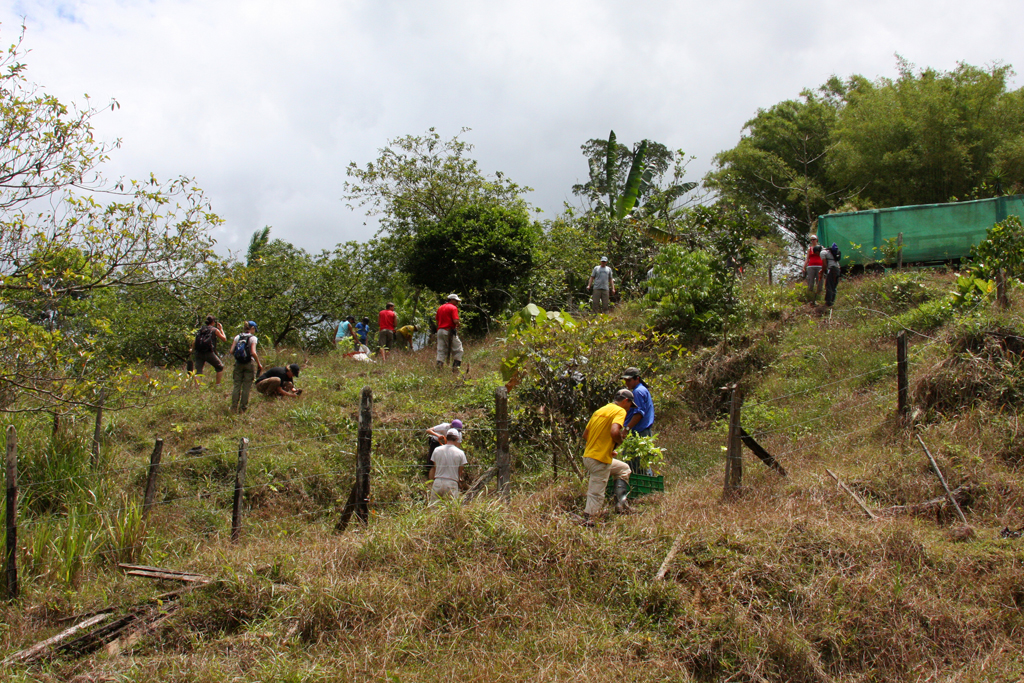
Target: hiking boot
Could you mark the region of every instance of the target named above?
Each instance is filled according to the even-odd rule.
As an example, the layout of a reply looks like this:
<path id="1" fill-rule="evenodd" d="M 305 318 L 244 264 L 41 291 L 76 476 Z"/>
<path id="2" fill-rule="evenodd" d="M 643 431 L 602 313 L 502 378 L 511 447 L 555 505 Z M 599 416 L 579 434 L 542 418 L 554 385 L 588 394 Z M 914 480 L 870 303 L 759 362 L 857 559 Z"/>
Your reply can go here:
<path id="1" fill-rule="evenodd" d="M 617 513 L 623 513 L 627 508 L 627 502 L 629 491 L 629 486 L 628 482 L 621 480 L 616 480 L 614 484 L 614 489 L 615 509 Z"/>
<path id="2" fill-rule="evenodd" d="M 456 359 L 453 363 L 452 368 L 453 374 L 458 374 L 460 365 L 461 365 L 461 361 Z"/>

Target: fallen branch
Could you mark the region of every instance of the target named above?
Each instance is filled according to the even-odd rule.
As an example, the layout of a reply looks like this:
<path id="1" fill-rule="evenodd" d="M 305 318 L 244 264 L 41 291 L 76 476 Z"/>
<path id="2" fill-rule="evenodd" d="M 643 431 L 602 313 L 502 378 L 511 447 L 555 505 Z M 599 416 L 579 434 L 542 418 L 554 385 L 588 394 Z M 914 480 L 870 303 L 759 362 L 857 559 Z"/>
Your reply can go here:
<path id="1" fill-rule="evenodd" d="M 678 552 L 685 534 L 680 533 L 676 538 L 654 579 L 656 581 L 663 580 L 671 563 L 674 559 Z"/>
<path id="2" fill-rule="evenodd" d="M 966 518 L 959 505 L 953 496 L 942 473 L 937 464 L 934 458 L 918 433 L 916 437 L 924 450 L 930 462 L 932 468 L 939 479 L 943 487 L 947 497 L 954 507 L 963 524 L 969 526 Z"/>
<path id="3" fill-rule="evenodd" d="M 493 466 L 481 475 L 466 491 L 462 498 L 462 504 L 469 504 L 473 499 L 482 489 L 486 483 L 496 476 L 498 470 L 497 466 Z"/>
<path id="4" fill-rule="evenodd" d="M 876 516 L 856 494 L 839 479 L 837 475 L 830 470 L 826 469 L 827 474 L 834 479 L 841 488 L 853 498 L 870 519 L 877 519 Z"/>
<path id="5" fill-rule="evenodd" d="M 948 504 L 948 498 L 944 496 L 919 503 L 893 506 L 885 508 L 875 509 L 875 513 L 879 515 L 898 515 L 903 514 L 918 515 L 933 512 Z M 973 491 L 973 487 L 969 486 L 962 486 L 952 491 L 952 495 L 959 502 L 968 498 L 969 494 Z"/>
<path id="6" fill-rule="evenodd" d="M 25 663 L 37 660 L 50 652 L 54 647 L 83 630 L 91 627 L 103 621 L 109 617 L 109 613 L 103 613 L 88 618 L 48 639 L 10 656 L 1 663 L 7 665 L 14 663 Z"/>
<path id="7" fill-rule="evenodd" d="M 147 566 L 124 564 L 118 564 L 119 568 L 124 569 L 127 575 L 150 579 L 178 581 L 184 583 L 190 583 L 205 584 L 210 583 L 212 579 L 204 575 L 161 568 Z"/>

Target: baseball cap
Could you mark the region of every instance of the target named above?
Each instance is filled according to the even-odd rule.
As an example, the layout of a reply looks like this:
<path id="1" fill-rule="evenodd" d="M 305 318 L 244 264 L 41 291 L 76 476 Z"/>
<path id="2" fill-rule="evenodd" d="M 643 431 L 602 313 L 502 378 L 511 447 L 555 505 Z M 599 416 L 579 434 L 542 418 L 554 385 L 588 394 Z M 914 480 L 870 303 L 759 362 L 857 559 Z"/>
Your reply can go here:
<path id="1" fill-rule="evenodd" d="M 258 330 L 258 327 L 255 321 L 250 320 L 245 322 L 250 327 L 255 330 Z"/>
<path id="2" fill-rule="evenodd" d="M 623 371 L 624 372 L 620 376 L 621 379 L 639 379 L 641 376 L 640 370 L 635 367 L 630 367 Z"/>
<path id="3" fill-rule="evenodd" d="M 299 376 L 300 366 L 297 364 L 293 363 L 288 366 L 288 367 L 291 371 L 293 375 L 293 376 L 297 377 Z"/>
<path id="4" fill-rule="evenodd" d="M 606 256 L 602 256 L 600 259 L 601 262 L 606 262 L 608 261 L 608 257 Z"/>
<path id="5" fill-rule="evenodd" d="M 458 419 L 453 419 L 450 424 L 450 427 L 456 429 L 460 430 L 463 429 L 463 423 Z"/>
<path id="6" fill-rule="evenodd" d="M 633 392 L 627 389 L 620 389 L 615 395 L 613 401 L 618 402 L 624 399 L 629 399 L 631 402 L 633 399 Z"/>
<path id="7" fill-rule="evenodd" d="M 456 441 L 461 441 L 461 434 L 458 429 L 452 428 L 447 431 L 446 435 L 446 439 L 452 439 Z"/>

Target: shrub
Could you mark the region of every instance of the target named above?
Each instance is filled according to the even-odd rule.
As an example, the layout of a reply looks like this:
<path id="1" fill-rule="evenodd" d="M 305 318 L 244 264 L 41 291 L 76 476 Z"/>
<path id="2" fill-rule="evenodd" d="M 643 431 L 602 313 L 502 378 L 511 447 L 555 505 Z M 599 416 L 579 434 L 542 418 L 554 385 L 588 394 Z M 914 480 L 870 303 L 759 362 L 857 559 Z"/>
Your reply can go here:
<path id="1" fill-rule="evenodd" d="M 655 262 L 655 276 L 651 281 L 646 301 L 655 308 L 655 318 L 661 326 L 692 336 L 711 336 L 721 332 L 737 303 L 734 295 L 735 275 L 725 267 L 723 258 L 701 250 L 688 250 L 678 245 L 669 245 L 659 254 Z"/>

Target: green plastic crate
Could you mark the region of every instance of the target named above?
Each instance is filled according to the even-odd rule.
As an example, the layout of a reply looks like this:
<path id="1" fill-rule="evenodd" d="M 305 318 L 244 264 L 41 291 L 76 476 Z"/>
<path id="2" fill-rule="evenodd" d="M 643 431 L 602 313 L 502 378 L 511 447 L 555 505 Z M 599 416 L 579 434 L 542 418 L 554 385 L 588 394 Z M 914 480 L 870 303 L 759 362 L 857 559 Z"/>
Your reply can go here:
<path id="1" fill-rule="evenodd" d="M 630 477 L 629 483 L 630 489 L 628 496 L 629 499 L 634 499 L 650 493 L 664 491 L 664 477 L 660 475 L 658 476 L 650 476 L 634 473 Z M 609 478 L 606 490 L 606 496 L 609 497 L 613 496 L 614 488 L 614 479 Z"/>

